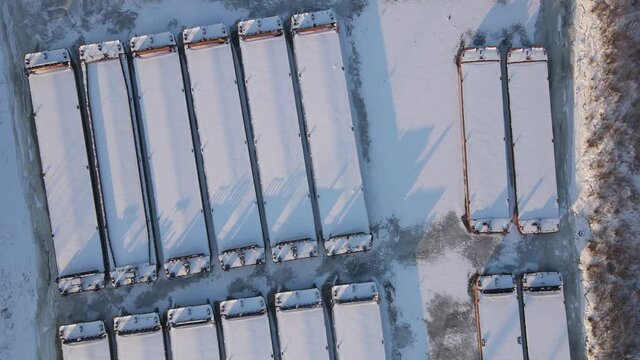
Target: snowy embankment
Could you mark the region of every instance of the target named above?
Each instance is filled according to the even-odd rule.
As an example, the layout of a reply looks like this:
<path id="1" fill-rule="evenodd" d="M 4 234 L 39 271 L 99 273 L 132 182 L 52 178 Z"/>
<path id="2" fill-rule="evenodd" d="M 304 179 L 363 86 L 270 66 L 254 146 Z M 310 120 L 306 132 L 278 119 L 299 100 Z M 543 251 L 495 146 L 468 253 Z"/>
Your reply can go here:
<path id="1" fill-rule="evenodd" d="M 45 316 L 40 310 L 43 300 L 35 295 L 47 287 L 49 279 L 43 280 L 41 273 L 50 264 L 43 262 L 47 255 L 45 250 L 37 251 L 41 241 L 35 237 L 39 230 L 32 222 L 29 211 L 30 206 L 41 208 L 42 202 L 27 199 L 23 194 L 32 184 L 20 182 L 25 171 L 24 167 L 33 160 L 34 155 L 33 151 L 21 151 L 16 144 L 20 142 L 17 138 L 22 132 L 13 120 L 22 105 L 20 98 L 10 94 L 22 94 L 14 85 L 14 78 L 23 74 L 11 66 L 15 41 L 4 31 L 0 31 L 0 242 L 2 249 L 0 257 L 0 359 L 36 359 L 41 343 L 38 334 L 47 330 L 47 326 L 42 326 L 38 329 L 36 325 Z M 5 5 L 0 3 L 0 23 L 3 27 L 12 25 L 14 20 L 4 17 Z M 44 349 L 40 352 L 41 358 L 53 357 L 48 349 Z"/>
<path id="2" fill-rule="evenodd" d="M 621 359 L 636 358 L 640 352 L 640 338 L 634 336 L 640 329 L 640 294 L 638 290 L 638 279 L 640 275 L 640 240 L 637 235 L 640 230 L 640 201 L 638 169 L 640 165 L 639 132 L 640 99 L 638 70 L 640 47 L 640 8 L 633 1 L 597 2 L 582 0 L 576 4 L 576 42 L 575 46 L 577 143 L 578 169 L 578 180 L 582 185 L 582 192 L 576 204 L 576 212 L 588 218 L 592 235 L 581 257 L 587 304 L 585 324 L 587 332 L 589 357 L 597 359 Z"/>

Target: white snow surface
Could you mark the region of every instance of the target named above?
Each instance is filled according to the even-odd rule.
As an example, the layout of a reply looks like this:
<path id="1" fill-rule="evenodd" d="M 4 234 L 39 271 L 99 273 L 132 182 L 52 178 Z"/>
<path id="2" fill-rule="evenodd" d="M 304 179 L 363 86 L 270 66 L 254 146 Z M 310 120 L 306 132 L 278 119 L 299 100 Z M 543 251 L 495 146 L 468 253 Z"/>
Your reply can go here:
<path id="1" fill-rule="evenodd" d="M 368 216 L 363 193 L 364 192 L 354 134 L 351 110 L 347 88 L 337 27 L 307 32 L 300 31 L 293 36 L 293 45 L 303 111 L 312 162 L 313 175 L 323 237 L 327 240 L 332 237 L 356 233 L 370 233 Z M 308 24 L 298 18 L 310 18 L 309 14 L 293 15 L 293 20 L 302 23 L 296 29 L 303 30 L 303 26 L 328 25 L 324 22 Z M 330 12 L 320 12 L 314 18 L 321 19 L 321 15 Z"/>
<path id="2" fill-rule="evenodd" d="M 269 35 L 240 41 L 240 46 L 255 146 L 269 239 L 272 247 L 273 257 L 278 261 L 307 257 L 316 255 L 316 233 L 301 139 L 301 134 L 292 83 L 288 47 L 284 36 Z M 260 19 L 268 30 L 279 29 L 273 23 L 280 22 L 279 18 Z M 249 31 L 255 22 L 251 20 L 247 22 L 241 22 L 238 26 L 244 29 L 241 33 L 249 35 L 256 35 Z M 294 256 L 289 253 L 290 246 L 276 245 L 294 241 L 298 243 L 298 255 Z"/>
<path id="3" fill-rule="evenodd" d="M 62 356 L 64 360 L 84 360 L 88 359 L 95 360 L 110 360 L 111 358 L 108 339 L 106 337 L 98 340 L 91 340 L 84 342 L 73 344 L 66 344 L 62 345 Z"/>
<path id="4" fill-rule="evenodd" d="M 57 347 L 55 330 L 60 321 L 76 322 L 94 318 L 110 319 L 125 311 L 132 313 L 168 309 L 178 304 L 200 304 L 234 297 L 253 296 L 284 288 L 298 289 L 335 282 L 336 277 L 347 281 L 377 280 L 381 287 L 381 317 L 388 358 L 473 358 L 477 353 L 472 297 L 467 290 L 469 275 L 478 271 L 539 271 L 539 267 L 573 268 L 571 226 L 536 242 L 513 231 L 505 236 L 470 236 L 461 227 L 464 199 L 457 72 L 454 57 L 463 41 L 472 46 L 529 43 L 541 43 L 549 48 L 554 120 L 555 131 L 559 130 L 559 163 L 560 199 L 564 210 L 571 207 L 565 193 L 572 180 L 573 88 L 563 57 L 571 51 L 571 8 L 562 2 L 542 2 L 535 0 L 424 1 L 396 2 L 382 1 L 343 2 L 324 0 L 302 4 L 294 1 L 260 2 L 178 0 L 102 2 L 96 5 L 78 1 L 59 4 L 27 0 L 0 4 L 0 16 L 8 32 L 0 32 L 2 57 L 6 63 L 2 76 L 12 96 L 0 97 L 0 128 L 1 173 L 3 205 L 0 220 L 2 247 L 0 271 L 8 281 L 0 284 L 0 299 L 6 303 L 12 316 L 0 316 L 0 324 L 16 329 L 0 339 L 0 353 L 29 358 L 53 358 Z M 21 72 L 23 54 L 42 48 L 68 47 L 74 44 L 117 38 L 126 42 L 131 35 L 170 30 L 176 35 L 184 28 L 221 22 L 232 27 L 241 19 L 279 14 L 283 18 L 297 12 L 333 7 L 341 25 L 340 35 L 352 106 L 363 181 L 367 192 L 365 199 L 376 241 L 370 252 L 326 259 L 322 253 L 318 258 L 275 265 L 269 259 L 265 265 L 224 272 L 217 268 L 207 275 L 183 281 L 168 281 L 162 277 L 154 284 L 100 291 L 62 298 L 52 296 L 46 260 L 52 250 L 51 240 L 41 241 L 49 231 L 31 121 L 26 121 L 30 107 L 20 94 L 28 95 Z M 572 355 L 581 356 L 580 292 L 576 290 L 575 275 L 566 272 L 567 308 Z"/>
<path id="5" fill-rule="evenodd" d="M 524 275 L 523 286 L 523 303 L 528 355 L 531 360 L 566 360 L 571 359 L 570 353 L 566 310 L 561 278 L 558 273 L 534 273 Z M 533 291 L 529 289 L 542 286 L 560 286 L 559 289 Z"/>
<path id="6" fill-rule="evenodd" d="M 511 210 L 509 202 L 509 180 L 506 150 L 506 138 L 503 108 L 500 53 L 495 47 L 465 49 L 460 59 L 461 98 L 464 134 L 464 141 L 468 211 L 469 228 L 478 232 L 502 232 L 508 230 L 511 220 Z"/>
<path id="7" fill-rule="evenodd" d="M 31 208 L 32 200 L 28 194 L 28 185 L 23 180 L 26 166 L 21 155 L 19 133 L 15 121 L 24 124 L 29 110 L 21 117 L 17 117 L 15 110 L 21 103 L 18 98 L 10 96 L 15 92 L 16 86 L 11 79 L 12 69 L 17 69 L 22 74 L 24 53 L 11 53 L 10 49 L 17 49 L 14 45 L 16 41 L 7 36 L 0 35 L 0 103 L 0 170 L 0 199 L 0 240 L 2 247 L 0 253 L 0 275 L 3 279 L 0 283 L 0 302 L 5 310 L 0 318 L 0 357 L 11 359 L 15 358 L 32 359 L 44 358 L 54 356 L 58 347 L 54 340 L 48 344 L 38 347 L 33 345 L 39 343 L 44 321 L 40 317 L 39 309 L 54 312 L 42 305 L 42 283 L 50 281 L 42 279 L 43 275 L 38 275 L 43 266 L 42 247 L 36 239 L 36 222 L 31 216 Z M 50 230 L 44 204 L 40 203 L 39 207 L 42 214 L 40 221 Z M 31 163 L 37 168 L 36 146 L 32 140 L 31 145 L 33 147 Z M 54 329 L 51 334 L 51 340 L 56 338 L 57 324 L 51 323 L 48 327 Z M 34 176 L 40 186 L 42 182 L 39 171 L 35 169 Z M 26 90 L 23 99 L 29 99 Z M 0 21 L 5 21 L 0 11 Z M 55 273 L 54 265 L 50 269 Z M 54 286 L 52 292 L 58 291 Z"/>
<path id="8" fill-rule="evenodd" d="M 82 63 L 87 83 L 88 99 L 99 170 L 102 199 L 104 205 L 110 248 L 116 267 L 135 265 L 151 264 L 155 262 L 150 249 L 153 245 L 147 226 L 147 220 L 135 139 L 128 90 L 125 75 L 129 71 L 126 62 L 123 64 L 119 56 L 124 50 L 120 50 L 110 59 Z M 80 48 L 87 53 L 99 44 L 92 44 Z M 103 49 L 116 45 L 122 44 L 118 42 L 100 44 Z"/>
<path id="9" fill-rule="evenodd" d="M 160 325 L 160 320 L 157 313 L 141 314 L 131 315 L 114 318 L 114 326 L 116 333 L 116 337 L 117 359 L 122 360 L 156 359 L 160 360 L 165 358 L 165 352 L 162 328 Z"/>
<path id="10" fill-rule="evenodd" d="M 200 141 L 217 246 L 219 253 L 251 246 L 261 249 L 259 259 L 264 257 L 264 244 L 256 194 L 253 178 L 238 87 L 236 77 L 232 47 L 228 41 L 225 25 L 223 24 L 187 29 L 183 33 L 189 40 L 185 42 L 185 50 Z M 194 40 L 203 41 L 221 36 L 224 43 L 201 45 Z M 247 265 L 254 264 L 257 259 L 245 262 Z M 237 266 L 237 264 L 224 262 L 226 266 Z"/>
<path id="11" fill-rule="evenodd" d="M 640 333 L 640 305 L 638 289 L 640 248 L 639 198 L 635 195 L 640 188 L 640 178 L 638 170 L 639 158 L 638 104 L 640 99 L 637 54 L 640 47 L 639 26 L 640 7 L 631 2 L 614 2 L 603 8 L 599 2 L 579 0 L 575 3 L 575 36 L 572 61 L 575 75 L 575 130 L 576 154 L 580 156 L 576 166 L 576 176 L 580 191 L 572 209 L 578 216 L 583 217 L 581 252 L 579 260 L 585 305 L 582 315 L 586 334 L 587 352 L 592 359 L 632 358 L 640 353 L 640 337 L 628 335 Z M 572 356 L 574 347 L 571 322 L 572 304 L 569 278 L 563 272 Z"/>
<path id="12" fill-rule="evenodd" d="M 278 15 L 260 18 L 244 20 L 238 23 L 238 34 L 243 39 L 259 38 L 264 36 L 269 37 L 272 35 L 283 35 L 283 30 L 282 21 Z"/>
<path id="13" fill-rule="evenodd" d="M 217 332 L 214 324 L 210 323 L 204 324 L 188 325 L 184 327 L 173 328 L 170 330 L 172 359 L 177 360 L 216 360 L 220 359 L 217 336 Z"/>
<path id="14" fill-rule="evenodd" d="M 74 71 L 68 64 L 62 67 L 37 71 L 29 75 L 29 84 L 38 138 L 39 150 L 47 199 L 47 204 L 54 242 L 56 260 L 59 276 L 64 277 L 89 272 L 103 272 L 104 266 L 91 179 L 90 177 L 86 146 Z M 31 66 L 35 65 L 32 59 Z"/>
<path id="15" fill-rule="evenodd" d="M 284 311 L 293 309 L 309 307 L 317 307 L 322 305 L 322 296 L 319 290 L 315 288 L 310 289 L 280 292 L 275 294 L 276 309 Z"/>
<path id="16" fill-rule="evenodd" d="M 379 299 L 376 285 L 372 282 L 342 285 L 332 287 L 332 313 L 334 332 L 334 340 L 338 359 L 342 360 L 355 359 L 366 359 L 370 360 L 381 359 L 386 359 L 385 344 L 381 320 Z"/>
<path id="17" fill-rule="evenodd" d="M 283 292 L 275 294 L 276 304 L 276 316 L 280 351 L 282 359 L 305 359 L 312 360 L 329 359 L 329 348 L 326 334 L 325 315 L 322 305 L 320 290 L 314 288 L 305 290 Z"/>
<path id="18" fill-rule="evenodd" d="M 220 310 L 222 318 L 229 318 L 229 319 L 258 314 L 266 313 L 266 305 L 263 296 L 255 296 L 253 297 L 227 300 L 220 303 Z"/>
<path id="19" fill-rule="evenodd" d="M 59 327 L 59 335 L 61 340 L 65 342 L 81 342 L 85 339 L 90 338 L 102 337 L 106 335 L 106 331 L 103 322 L 99 320 L 95 321 L 80 323 L 73 324 L 63 325 Z"/>
<path id="20" fill-rule="evenodd" d="M 481 346 L 483 360 L 508 360 L 523 359 L 523 352 L 518 296 L 512 275 L 493 275 L 480 277 L 477 289 L 478 320 L 481 341 L 485 344 Z M 489 291 L 498 291 L 503 289 L 509 292 L 487 293 Z"/>
<path id="21" fill-rule="evenodd" d="M 168 318 L 167 323 L 170 338 L 172 359 L 177 360 L 220 360 L 216 326 L 213 319 L 213 313 L 211 305 L 203 305 L 179 308 L 169 310 L 167 316 Z"/>
<path id="22" fill-rule="evenodd" d="M 108 336 L 105 330 L 104 323 L 100 321 L 89 322 L 74 324 L 60 326 L 62 355 L 64 360 L 84 360 L 88 359 L 97 360 L 107 360 L 111 359 Z"/>
<path id="23" fill-rule="evenodd" d="M 522 233 L 555 232 L 559 227 L 559 212 L 551 110 L 546 51 L 540 47 L 530 49 L 514 49 L 509 52 L 507 61 L 509 92 L 509 103 L 513 143 L 515 182 L 519 226 Z"/>
<path id="24" fill-rule="evenodd" d="M 258 297 L 246 298 L 224 301 L 220 304 L 222 319 L 222 327 L 226 357 L 227 359 L 242 360 L 271 360 L 273 357 L 273 351 L 269 321 L 263 297 L 259 296 Z"/>
<path id="25" fill-rule="evenodd" d="M 380 315 L 380 306 L 376 301 L 369 300 L 369 301 L 344 303 L 333 305 L 333 321 L 337 358 L 342 360 L 355 359 L 382 360 L 386 359 L 385 352 L 385 348 Z"/>
<path id="26" fill-rule="evenodd" d="M 295 14 L 291 16 L 291 20 L 290 29 L 292 34 L 295 34 L 307 32 L 313 32 L 327 30 L 337 30 L 338 25 L 334 11 L 330 9 L 324 10 Z"/>
<path id="27" fill-rule="evenodd" d="M 146 146 L 160 233 L 160 242 L 162 246 L 162 255 L 165 262 L 173 258 L 198 254 L 208 256 L 210 252 L 196 167 L 193 144 L 179 57 L 177 52 L 174 48 L 168 51 L 136 56 L 133 60 Z M 155 34 L 155 46 L 170 45 L 165 34 Z"/>
<path id="28" fill-rule="evenodd" d="M 126 335 L 120 335 L 116 336 L 117 356 L 118 360 L 156 359 L 160 360 L 165 358 L 165 352 L 162 332 L 158 331 Z"/>

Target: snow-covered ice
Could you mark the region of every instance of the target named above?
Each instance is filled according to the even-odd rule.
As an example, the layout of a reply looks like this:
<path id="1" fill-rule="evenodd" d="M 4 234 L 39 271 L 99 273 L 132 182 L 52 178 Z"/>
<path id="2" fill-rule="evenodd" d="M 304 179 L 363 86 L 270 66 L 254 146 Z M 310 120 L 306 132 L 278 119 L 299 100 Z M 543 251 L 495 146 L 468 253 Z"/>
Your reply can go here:
<path id="1" fill-rule="evenodd" d="M 141 120 L 149 165 L 157 218 L 162 256 L 167 277 L 182 276 L 210 270 L 210 252 L 197 171 L 192 137 L 179 57 L 174 37 L 170 32 L 132 37 L 131 43 Z"/>
<path id="2" fill-rule="evenodd" d="M 560 227 L 554 146 L 546 51 L 543 47 L 511 49 L 507 55 L 509 103 L 514 159 L 515 185 L 517 200 L 517 217 L 520 231 L 526 234 L 555 232 Z"/>
<path id="3" fill-rule="evenodd" d="M 277 16 L 247 20 L 238 23 L 238 29 L 248 104 L 256 150 L 256 154 L 269 240 L 271 247 L 273 261 L 276 262 L 317 256 L 316 232 L 302 144 L 300 127 L 293 89 L 289 59 L 289 50 L 283 32 L 281 19 Z"/>
<path id="4" fill-rule="evenodd" d="M 219 258 L 224 269 L 264 262 L 264 243 L 247 142 L 234 62 L 234 55 L 225 24 L 208 25 L 183 30 L 183 39 L 195 114 L 197 122 L 202 154 Z"/>
<path id="5" fill-rule="evenodd" d="M 74 71 L 71 66 L 69 54 L 66 49 L 61 49 L 30 54 L 25 57 L 38 140 L 42 172 L 47 198 L 47 205 L 51 226 L 58 272 L 58 283 L 60 291 L 64 294 L 99 288 L 104 286 L 104 266 L 91 177 Z"/>
<path id="6" fill-rule="evenodd" d="M 332 11 L 327 10 L 310 13 L 297 14 L 292 17 L 293 48 L 298 79 L 306 133 L 309 144 L 315 189 L 326 254 L 333 255 L 368 250 L 371 246 L 371 237 L 357 150 L 354 135 L 354 126 L 352 119 L 338 32 L 339 27 Z"/>
<path id="7" fill-rule="evenodd" d="M 171 346 L 171 355 L 174 360 L 220 360 L 216 325 L 211 305 L 210 304 L 177 308 L 168 310 L 167 315 L 167 325 Z"/>
<path id="8" fill-rule="evenodd" d="M 470 230 L 476 232 L 504 232 L 508 230 L 511 220 L 511 209 L 509 201 L 509 180 L 506 150 L 506 136 L 503 109 L 500 53 L 496 47 L 465 48 L 459 59 L 461 101 L 464 137 L 463 142 L 466 188 L 467 221 Z"/>
<path id="9" fill-rule="evenodd" d="M 139 165 L 139 155 L 136 140 L 138 134 L 134 129 L 134 110 L 130 104 L 131 90 L 128 64 L 122 43 L 117 40 L 100 43 L 84 45 L 79 48 L 86 97 L 98 167 L 101 201 L 104 211 L 110 266 L 111 282 L 117 286 L 140 282 L 154 281 L 156 277 L 155 250 L 148 215 Z"/>

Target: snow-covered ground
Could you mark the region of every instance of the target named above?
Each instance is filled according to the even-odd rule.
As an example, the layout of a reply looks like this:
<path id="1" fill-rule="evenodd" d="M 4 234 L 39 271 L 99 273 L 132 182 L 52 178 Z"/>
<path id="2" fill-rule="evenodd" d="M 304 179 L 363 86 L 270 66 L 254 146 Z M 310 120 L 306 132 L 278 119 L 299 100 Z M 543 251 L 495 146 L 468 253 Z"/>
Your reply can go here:
<path id="1" fill-rule="evenodd" d="M 639 145 L 640 141 L 640 77 L 638 73 L 640 46 L 640 7 L 633 1 L 602 2 L 578 0 L 575 17 L 576 45 L 574 49 L 576 88 L 576 154 L 582 159 L 578 164 L 577 179 L 583 189 L 574 208 L 576 212 L 587 219 L 591 233 L 581 255 L 581 268 L 583 272 L 586 304 L 585 321 L 588 337 L 588 356 L 600 359 L 640 359 L 640 340 L 637 335 L 640 330 L 640 243 L 638 236 L 640 209 Z"/>
<path id="2" fill-rule="evenodd" d="M 464 359 L 477 357 L 476 321 L 469 279 L 474 273 L 560 271 L 564 278 L 571 353 L 574 359 L 585 358 L 582 283 L 576 239 L 588 236 L 583 221 L 571 211 L 579 190 L 575 178 L 572 42 L 573 0 L 386 1 L 276 0 L 263 2 L 180 0 L 97 2 L 72 1 L 44 2 L 29 0 L 0 3 L 0 131 L 0 242 L 0 352 L 2 358 L 52 358 L 60 356 L 56 325 L 100 319 L 113 331 L 113 317 L 127 313 L 166 312 L 167 308 L 262 295 L 273 310 L 273 292 L 320 287 L 326 303 L 331 284 L 372 281 L 377 282 L 387 357 L 397 359 Z M 175 36 L 185 27 L 222 23 L 232 27 L 237 20 L 275 15 L 285 19 L 295 13 L 333 7 L 337 14 L 363 178 L 365 202 L 374 236 L 373 249 L 365 253 L 318 258 L 233 269 L 225 273 L 216 265 L 209 274 L 170 281 L 161 276 L 155 283 L 60 297 L 52 280 L 56 275 L 49 228 L 26 79 L 22 70 L 24 53 L 67 46 L 76 58 L 78 45 L 170 30 Z M 464 192 L 457 70 L 455 58 L 461 44 L 501 46 L 544 45 L 548 50 L 560 213 L 560 232 L 522 237 L 512 225 L 509 235 L 473 236 L 463 227 Z"/>

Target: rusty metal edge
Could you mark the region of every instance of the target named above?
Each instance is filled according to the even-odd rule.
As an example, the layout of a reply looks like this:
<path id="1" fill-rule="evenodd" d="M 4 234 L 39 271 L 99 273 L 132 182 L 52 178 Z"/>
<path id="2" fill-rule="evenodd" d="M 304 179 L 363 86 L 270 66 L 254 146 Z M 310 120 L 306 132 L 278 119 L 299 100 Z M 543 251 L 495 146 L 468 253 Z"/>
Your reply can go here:
<path id="1" fill-rule="evenodd" d="M 50 71 L 55 70 L 60 68 L 71 67 L 71 65 L 70 61 L 65 61 L 67 62 L 60 62 L 52 64 L 49 64 L 38 66 L 33 67 L 26 69 L 28 74 L 34 74 L 42 72 Z"/>
<path id="2" fill-rule="evenodd" d="M 228 37 L 218 37 L 218 38 L 189 43 L 185 44 L 185 48 L 188 49 L 193 49 L 200 48 L 208 46 L 212 46 L 221 45 L 228 43 Z"/>
<path id="3" fill-rule="evenodd" d="M 332 23 L 321 25 L 303 28 L 299 28 L 295 29 L 292 31 L 294 35 L 298 35 L 298 34 L 302 35 L 306 34 L 311 33 L 321 32 L 335 30 L 337 33 L 339 30 L 339 26 L 338 28 L 337 22 L 332 22 Z"/>
<path id="4" fill-rule="evenodd" d="M 274 30 L 266 32 L 259 32 L 254 34 L 248 35 L 239 35 L 240 40 L 246 41 L 257 40 L 262 38 L 273 37 L 278 37 L 283 35 L 284 33 L 283 29 L 276 29 L 278 30 Z"/>
<path id="5" fill-rule="evenodd" d="M 472 233 L 476 233 L 473 229 L 471 224 L 470 201 L 468 179 L 468 172 L 466 138 L 465 134 L 466 134 L 464 110 L 464 100 L 462 70 L 461 52 L 460 52 L 457 59 L 458 84 L 459 98 L 461 129 L 461 140 L 463 156 L 463 175 L 465 196 L 465 200 L 466 223 L 468 231 Z"/>
<path id="6" fill-rule="evenodd" d="M 132 53 L 133 57 L 142 57 L 148 55 L 164 52 L 174 52 L 176 48 L 175 45 L 169 45 L 167 46 L 166 46 L 155 48 L 138 51 L 133 51 Z"/>

